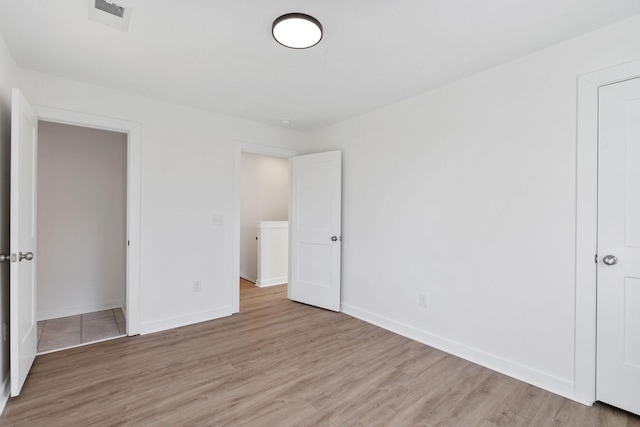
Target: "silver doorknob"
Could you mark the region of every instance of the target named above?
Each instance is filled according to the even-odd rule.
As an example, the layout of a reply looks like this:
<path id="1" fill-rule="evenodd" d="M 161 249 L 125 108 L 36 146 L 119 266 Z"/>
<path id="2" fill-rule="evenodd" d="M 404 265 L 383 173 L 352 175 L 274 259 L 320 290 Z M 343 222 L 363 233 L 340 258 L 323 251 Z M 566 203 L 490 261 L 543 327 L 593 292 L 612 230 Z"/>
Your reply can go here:
<path id="1" fill-rule="evenodd" d="M 19 254 L 19 260 L 20 262 L 26 259 L 28 261 L 32 260 L 34 256 L 32 252 L 28 252 L 25 254 L 24 255 L 21 251 Z"/>
<path id="2" fill-rule="evenodd" d="M 335 241 L 334 242 L 338 240 L 338 237 L 336 236 L 332 236 L 331 239 L 331 241 Z"/>
<path id="3" fill-rule="evenodd" d="M 603 263 L 607 265 L 614 265 L 618 263 L 618 258 L 613 255 L 608 255 L 603 258 Z"/>
<path id="4" fill-rule="evenodd" d="M 6 262 L 10 261 L 10 256 L 6 254 L 2 253 L 1 255 L 0 253 L 0 263 L 3 262 L 8 261 Z"/>

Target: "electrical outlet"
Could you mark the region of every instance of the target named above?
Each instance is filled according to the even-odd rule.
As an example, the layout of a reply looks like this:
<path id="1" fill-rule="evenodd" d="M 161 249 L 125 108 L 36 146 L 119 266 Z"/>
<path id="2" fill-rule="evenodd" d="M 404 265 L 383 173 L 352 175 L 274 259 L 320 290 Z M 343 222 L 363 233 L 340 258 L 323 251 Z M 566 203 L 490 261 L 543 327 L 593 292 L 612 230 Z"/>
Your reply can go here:
<path id="1" fill-rule="evenodd" d="M 219 214 L 214 214 L 212 217 L 212 225 L 215 226 L 223 226 L 224 224 L 224 216 Z"/>
<path id="2" fill-rule="evenodd" d="M 427 307 L 427 297 L 426 293 L 420 293 L 419 296 L 419 305 L 422 307 Z"/>
<path id="3" fill-rule="evenodd" d="M 201 281 L 198 280 L 193 282 L 193 292 L 200 292 L 201 290 L 202 284 L 201 286 Z"/>

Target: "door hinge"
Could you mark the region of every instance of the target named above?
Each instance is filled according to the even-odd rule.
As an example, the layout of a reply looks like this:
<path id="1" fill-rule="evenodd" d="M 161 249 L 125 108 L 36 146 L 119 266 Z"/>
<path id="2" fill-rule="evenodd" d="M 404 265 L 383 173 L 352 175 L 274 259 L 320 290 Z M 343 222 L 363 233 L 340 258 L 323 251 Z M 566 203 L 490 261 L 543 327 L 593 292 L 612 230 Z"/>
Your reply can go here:
<path id="1" fill-rule="evenodd" d="M 595 254 L 594 258 L 594 262 L 597 263 L 598 261 L 598 254 Z"/>

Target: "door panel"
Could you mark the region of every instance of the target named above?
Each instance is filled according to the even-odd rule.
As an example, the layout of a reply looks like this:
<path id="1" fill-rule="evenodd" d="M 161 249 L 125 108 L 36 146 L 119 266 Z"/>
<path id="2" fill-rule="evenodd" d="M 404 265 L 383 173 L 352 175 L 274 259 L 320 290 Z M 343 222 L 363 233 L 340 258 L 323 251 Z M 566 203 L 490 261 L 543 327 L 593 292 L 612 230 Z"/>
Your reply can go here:
<path id="1" fill-rule="evenodd" d="M 626 127 L 627 140 L 626 149 L 626 176 L 628 185 L 626 189 L 625 230 L 625 240 L 626 246 L 631 247 L 640 248 L 640 221 L 636 220 L 640 217 L 640 166 L 640 143 L 638 143 L 640 136 L 640 99 L 626 101 L 626 116 L 623 126 Z M 637 83 L 640 79 L 636 79 Z"/>
<path id="2" fill-rule="evenodd" d="M 624 331 L 625 335 L 624 340 L 625 346 L 624 363 L 632 367 L 640 369 L 640 339 L 638 339 L 640 328 L 640 279 L 627 277 L 625 280 L 624 299 L 625 303 L 624 310 Z"/>
<path id="3" fill-rule="evenodd" d="M 293 157 L 291 161 L 291 193 L 290 232 L 291 240 L 289 298 L 296 301 L 340 312 L 341 227 L 341 151 L 322 153 Z"/>
<path id="4" fill-rule="evenodd" d="M 640 78 L 602 87 L 599 94 L 598 203 L 597 348 L 597 363 L 596 396 L 599 400 L 640 415 L 640 327 Z"/>
<path id="5" fill-rule="evenodd" d="M 11 177 L 10 250 L 11 254 L 10 277 L 10 328 L 11 396 L 18 396 L 35 358 L 37 349 L 36 296 L 36 283 L 35 264 L 37 255 L 36 248 L 36 201 L 37 115 L 18 89 L 13 89 L 12 100 Z"/>

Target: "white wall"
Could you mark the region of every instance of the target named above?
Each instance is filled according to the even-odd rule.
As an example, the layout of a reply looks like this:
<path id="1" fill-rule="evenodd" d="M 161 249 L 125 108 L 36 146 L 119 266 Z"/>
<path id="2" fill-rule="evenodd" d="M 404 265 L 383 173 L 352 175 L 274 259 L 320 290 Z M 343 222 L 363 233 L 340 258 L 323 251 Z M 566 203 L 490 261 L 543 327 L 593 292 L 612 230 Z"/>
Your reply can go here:
<path id="1" fill-rule="evenodd" d="M 126 213 L 126 166 L 127 134 L 40 121 L 39 126 L 38 171 L 38 224 L 37 303 L 38 321 L 123 306 L 125 295 Z"/>
<path id="2" fill-rule="evenodd" d="M 574 396 L 574 354 L 576 153 L 577 75 L 640 58 L 640 15 L 383 109 L 314 133 L 314 146 L 319 150 L 342 149 L 344 153 L 343 208 L 343 310 L 352 314 L 566 396 Z M 419 292 L 428 294 L 428 308 L 418 306 Z"/>
<path id="3" fill-rule="evenodd" d="M 17 74 L 18 70 L 14 61 L 7 48 L 4 38 L 0 33 L 0 253 L 9 254 L 9 206 L 10 184 L 10 139 L 11 117 L 11 89 L 17 85 Z M 10 377 L 9 372 L 9 340 L 3 340 L 0 331 L 0 412 L 1 412 L 9 396 Z M 0 319 L 3 325 L 9 323 L 9 262 L 0 263 Z"/>
<path id="4" fill-rule="evenodd" d="M 140 325 L 142 334 L 231 314 L 233 284 L 237 287 L 237 277 L 232 277 L 232 257 L 233 249 L 232 231 L 234 142 L 241 141 L 290 148 L 306 143 L 309 137 L 302 133 L 255 123 L 222 115 L 30 71 L 20 70 L 20 85 L 27 99 L 34 104 L 140 123 L 141 135 L 141 310 Z M 224 226 L 212 225 L 213 215 L 224 215 Z M 196 279 L 202 282 L 202 292 L 193 293 L 193 283 Z"/>
<path id="5" fill-rule="evenodd" d="M 288 217 L 289 183 L 289 164 L 288 159 L 279 158 L 244 152 L 242 156 L 241 187 L 240 272 L 240 276 L 253 282 L 257 280 L 257 246 L 256 241 L 257 231 L 256 226 L 258 221 L 286 221 Z"/>

